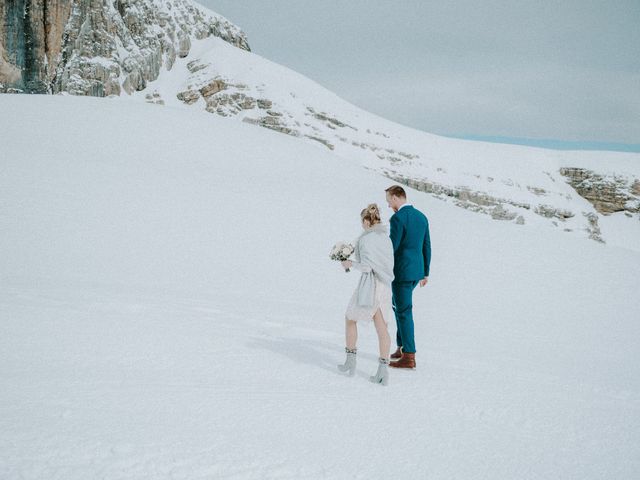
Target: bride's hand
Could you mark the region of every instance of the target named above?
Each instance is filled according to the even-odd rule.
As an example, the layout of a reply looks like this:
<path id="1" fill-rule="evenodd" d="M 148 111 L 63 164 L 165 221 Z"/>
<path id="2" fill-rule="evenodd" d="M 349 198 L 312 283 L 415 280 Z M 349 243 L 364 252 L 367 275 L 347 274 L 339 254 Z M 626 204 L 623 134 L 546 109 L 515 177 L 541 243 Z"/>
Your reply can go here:
<path id="1" fill-rule="evenodd" d="M 350 269 L 352 266 L 352 262 L 349 260 L 344 260 L 346 261 L 342 261 L 341 263 L 344 269 Z"/>

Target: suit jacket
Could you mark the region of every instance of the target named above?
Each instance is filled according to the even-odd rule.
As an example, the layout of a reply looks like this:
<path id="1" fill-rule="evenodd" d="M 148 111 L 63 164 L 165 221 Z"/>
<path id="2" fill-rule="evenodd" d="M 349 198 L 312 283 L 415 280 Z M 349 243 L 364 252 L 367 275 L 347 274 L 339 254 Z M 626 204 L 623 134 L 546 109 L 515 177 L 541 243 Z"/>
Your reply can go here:
<path id="1" fill-rule="evenodd" d="M 394 251 L 394 281 L 414 281 L 419 280 L 429 275 L 431 255 L 431 248 L 428 219 L 424 214 L 410 205 L 406 205 L 397 211 L 390 219 L 390 236 Z"/>

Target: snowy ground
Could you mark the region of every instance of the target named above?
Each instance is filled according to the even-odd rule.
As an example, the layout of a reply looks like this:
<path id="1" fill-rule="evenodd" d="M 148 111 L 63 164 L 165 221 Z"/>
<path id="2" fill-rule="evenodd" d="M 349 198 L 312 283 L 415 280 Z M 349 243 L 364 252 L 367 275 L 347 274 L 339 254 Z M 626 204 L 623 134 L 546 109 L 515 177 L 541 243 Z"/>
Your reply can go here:
<path id="1" fill-rule="evenodd" d="M 343 358 L 342 315 L 357 279 L 326 258 L 332 243 L 358 235 L 360 209 L 373 200 L 383 205 L 388 180 L 337 158 L 320 145 L 316 147 L 267 130 L 185 110 L 80 98 L 0 96 L 0 431 L 0 479 L 239 479 L 286 478 L 373 479 L 383 478 L 478 479 L 632 479 L 640 476 L 639 253 L 548 230 L 500 223 L 411 191 L 410 200 L 430 218 L 434 253 L 430 286 L 414 293 L 418 370 L 394 372 L 387 389 L 366 381 L 377 365 L 374 328 L 361 328 L 358 373 L 354 379 L 340 376 L 334 366 Z"/>

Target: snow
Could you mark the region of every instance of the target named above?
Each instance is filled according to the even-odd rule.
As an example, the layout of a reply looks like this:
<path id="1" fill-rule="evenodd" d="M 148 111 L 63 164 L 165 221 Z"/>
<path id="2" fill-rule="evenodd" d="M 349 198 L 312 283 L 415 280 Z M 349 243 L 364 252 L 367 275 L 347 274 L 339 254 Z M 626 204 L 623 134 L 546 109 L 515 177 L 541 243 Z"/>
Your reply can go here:
<path id="1" fill-rule="evenodd" d="M 383 192 L 392 182 L 323 148 L 274 132 L 189 109 L 76 97 L 72 96 L 0 96 L 0 349 L 0 478 L 48 479 L 347 478 L 494 478 L 632 479 L 640 474 L 640 370 L 638 366 L 640 253 L 548 229 L 497 222 L 410 189 L 409 200 L 429 217 L 434 251 L 430 284 L 414 293 L 418 369 L 392 372 L 388 388 L 366 381 L 376 367 L 377 345 L 373 328 L 360 329 L 357 377 L 340 376 L 334 366 L 343 360 L 343 312 L 358 278 L 327 258 L 334 242 L 358 236 L 360 208 L 375 200 L 389 218 Z"/>
<path id="2" fill-rule="evenodd" d="M 608 244 L 623 248 L 627 248 L 633 250 L 640 250 L 640 223 L 640 219 L 630 218 L 622 212 L 618 212 L 607 216 L 603 216 L 600 220 L 600 223 L 604 229 L 610 232 L 615 232 L 615 234 L 610 236 Z"/>

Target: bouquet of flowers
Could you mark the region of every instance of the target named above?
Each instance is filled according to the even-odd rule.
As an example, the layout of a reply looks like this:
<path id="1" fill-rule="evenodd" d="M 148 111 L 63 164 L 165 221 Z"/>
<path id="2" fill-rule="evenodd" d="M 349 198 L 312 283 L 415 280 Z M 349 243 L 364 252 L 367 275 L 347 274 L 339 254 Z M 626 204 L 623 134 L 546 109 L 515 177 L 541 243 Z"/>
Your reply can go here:
<path id="1" fill-rule="evenodd" d="M 329 256 L 331 260 L 338 261 L 342 262 L 349 259 L 349 258 L 353 253 L 355 249 L 353 245 L 342 242 L 338 242 L 332 248 Z M 350 269 L 347 269 L 345 271 L 349 273 Z"/>

